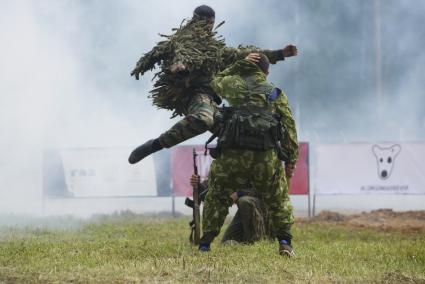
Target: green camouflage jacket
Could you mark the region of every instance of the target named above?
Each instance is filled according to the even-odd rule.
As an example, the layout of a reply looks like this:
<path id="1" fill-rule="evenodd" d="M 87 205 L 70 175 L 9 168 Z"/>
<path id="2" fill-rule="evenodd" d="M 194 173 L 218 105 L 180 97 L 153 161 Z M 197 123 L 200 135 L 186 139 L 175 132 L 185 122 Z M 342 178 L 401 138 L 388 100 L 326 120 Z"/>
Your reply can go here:
<path id="1" fill-rule="evenodd" d="M 246 60 L 239 60 L 229 67 L 216 75 L 211 84 L 215 92 L 228 101 L 231 106 L 239 106 L 247 103 L 263 107 L 269 107 L 271 111 L 278 113 L 282 116 L 282 123 L 284 130 L 281 144 L 285 157 L 285 161 L 294 165 L 298 158 L 298 144 L 296 126 L 288 102 L 287 96 L 282 92 L 273 103 L 268 102 L 266 93 L 260 91 L 256 93 L 255 89 L 260 90 L 265 88 L 261 87 L 266 85 L 269 89 L 273 89 L 273 85 L 268 82 L 265 74 L 256 64 Z M 249 100 L 246 99 L 249 95 Z"/>
<path id="2" fill-rule="evenodd" d="M 150 51 L 143 55 L 137 63 L 135 70 L 137 75 L 143 75 L 146 71 L 154 69 L 158 64 L 160 71 L 154 75 L 157 78 L 150 96 L 153 100 L 153 104 L 161 108 L 169 109 L 174 111 L 173 116 L 185 114 L 186 108 L 191 96 L 194 92 L 199 92 L 215 95 L 211 89 L 210 84 L 213 75 L 252 52 L 261 52 L 268 56 L 271 63 L 275 63 L 280 60 L 284 60 L 282 50 L 261 50 L 253 46 L 234 48 L 226 47 L 223 38 L 217 35 L 216 31 L 211 29 L 205 21 L 196 21 L 190 20 L 177 29 L 172 29 L 176 32 L 170 36 L 160 35 L 167 39 L 160 42 Z M 183 63 L 186 67 L 186 71 L 175 74 L 170 73 L 170 67 L 175 63 Z"/>

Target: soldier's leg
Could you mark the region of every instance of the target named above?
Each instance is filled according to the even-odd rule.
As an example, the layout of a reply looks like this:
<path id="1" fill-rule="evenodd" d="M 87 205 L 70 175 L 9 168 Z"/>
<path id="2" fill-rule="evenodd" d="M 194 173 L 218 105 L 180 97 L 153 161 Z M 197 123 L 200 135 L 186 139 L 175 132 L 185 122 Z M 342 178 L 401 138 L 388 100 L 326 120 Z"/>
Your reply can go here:
<path id="1" fill-rule="evenodd" d="M 254 182 L 254 186 L 260 195 L 271 222 L 275 236 L 279 241 L 283 240 L 290 245 L 292 237 L 291 232 L 291 227 L 294 221 L 292 209 L 289 198 L 287 184 L 284 175 L 284 170 L 274 151 L 267 151 L 263 153 L 259 153 L 257 162 L 254 168 L 254 173 L 253 178 Z"/>
<path id="2" fill-rule="evenodd" d="M 231 222 L 227 228 L 222 238 L 221 243 L 223 244 L 230 241 L 244 242 L 244 233 L 242 223 L 241 215 L 239 210 L 238 210 L 235 215 Z"/>
<path id="3" fill-rule="evenodd" d="M 289 198 L 289 191 L 288 184 L 286 181 L 285 175 L 282 171 L 281 183 L 282 183 L 282 197 L 280 204 L 271 204 L 271 207 L 276 207 L 274 212 L 278 212 L 272 216 L 273 223 L 280 222 L 281 225 L 277 225 L 276 235 L 279 241 L 279 254 L 289 257 L 296 256 L 292 247 L 292 239 L 291 228 L 294 222 L 293 209 L 292 205 Z"/>
<path id="4" fill-rule="evenodd" d="M 210 244 L 219 233 L 226 217 L 228 214 L 228 208 L 233 204 L 230 195 L 232 191 L 227 185 L 225 188 L 225 181 L 228 177 L 228 172 L 226 172 L 226 162 L 222 159 L 217 159 L 211 164 L 208 181 L 208 186 L 209 190 L 205 198 L 202 216 L 202 225 L 203 235 L 201 239 L 201 244 Z"/>
<path id="5" fill-rule="evenodd" d="M 219 234 L 222 227 L 225 219 L 228 214 L 228 209 L 231 205 L 231 200 L 226 199 L 227 193 L 226 194 L 222 187 L 218 187 L 209 183 L 209 191 L 206 196 L 203 209 L 202 216 L 202 225 L 203 235 L 201 239 L 201 244 L 211 244 L 215 238 Z"/>
<path id="6" fill-rule="evenodd" d="M 239 198 L 237 203 L 238 205 L 238 212 L 240 212 L 240 216 L 242 225 L 243 235 L 243 241 L 247 243 L 251 243 L 259 240 L 265 236 L 264 218 L 259 207 L 258 199 L 254 197 L 250 196 L 244 196 Z"/>
<path id="7" fill-rule="evenodd" d="M 196 94 L 189 103 L 188 110 L 188 114 L 183 119 L 178 122 L 167 131 L 160 135 L 159 140 L 160 144 L 165 148 L 169 148 L 189 139 L 203 133 L 212 128 L 214 122 L 213 118 L 216 107 L 215 103 L 207 94 Z"/>
<path id="8" fill-rule="evenodd" d="M 229 152 L 224 153 L 217 159 L 213 161 L 210 170 L 208 182 L 209 190 L 205 199 L 202 218 L 203 237 L 201 239 L 201 244 L 205 244 L 209 245 L 219 233 L 226 217 L 228 213 L 228 209 L 232 204 L 231 193 L 240 190 L 246 185 L 246 180 L 239 178 L 240 172 L 244 170 L 244 166 L 243 161 L 245 157 L 238 152 L 229 151 Z"/>
<path id="9" fill-rule="evenodd" d="M 275 234 L 277 235 L 279 239 L 288 239 L 290 245 L 292 239 L 291 228 L 294 223 L 293 207 L 289 197 L 289 189 L 288 184 L 286 180 L 284 172 L 282 172 L 282 178 L 281 176 L 282 186 L 282 195 L 281 204 L 279 207 L 278 212 L 280 212 L 280 216 L 278 213 L 278 218 L 282 219 L 285 225 L 283 226 L 286 228 L 284 232 L 280 238 L 278 232 Z"/>
<path id="10" fill-rule="evenodd" d="M 164 148 L 169 148 L 189 139 L 205 132 L 213 127 L 213 116 L 216 108 L 216 104 L 207 94 L 195 94 L 188 105 L 188 114 L 168 130 L 155 139 L 150 140 L 133 150 L 129 157 L 129 163 L 133 164 L 138 162 L 147 156 Z"/>

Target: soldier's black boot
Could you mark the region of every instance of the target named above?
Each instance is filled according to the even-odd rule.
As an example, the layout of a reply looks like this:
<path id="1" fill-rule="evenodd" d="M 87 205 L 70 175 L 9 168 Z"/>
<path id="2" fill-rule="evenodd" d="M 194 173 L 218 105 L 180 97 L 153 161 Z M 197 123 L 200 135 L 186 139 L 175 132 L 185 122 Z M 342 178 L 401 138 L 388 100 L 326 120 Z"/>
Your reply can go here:
<path id="1" fill-rule="evenodd" d="M 140 161 L 151 154 L 160 150 L 164 148 L 160 144 L 158 137 L 157 139 L 152 139 L 146 142 L 140 146 L 133 150 L 128 159 L 128 160 L 130 164 L 134 164 Z"/>
<path id="2" fill-rule="evenodd" d="M 210 244 L 206 243 L 200 243 L 199 246 L 198 250 L 201 252 L 206 252 L 210 251 Z"/>
<path id="3" fill-rule="evenodd" d="M 210 245 L 214 239 L 219 233 L 220 232 L 204 232 L 202 237 L 200 240 L 199 248 L 198 248 L 200 252 L 206 252 L 210 251 Z"/>
<path id="4" fill-rule="evenodd" d="M 285 240 L 280 240 L 279 243 L 279 254 L 283 256 L 285 256 L 289 258 L 295 257 L 295 253 L 290 243 L 291 242 L 289 242 Z"/>

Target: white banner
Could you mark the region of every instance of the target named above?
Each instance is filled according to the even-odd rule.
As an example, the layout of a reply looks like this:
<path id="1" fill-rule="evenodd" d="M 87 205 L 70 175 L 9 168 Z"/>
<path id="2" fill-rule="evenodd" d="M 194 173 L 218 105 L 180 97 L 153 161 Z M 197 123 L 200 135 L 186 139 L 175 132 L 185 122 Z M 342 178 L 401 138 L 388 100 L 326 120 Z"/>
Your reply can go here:
<path id="1" fill-rule="evenodd" d="M 196 162 L 198 169 L 198 175 L 200 176 L 201 182 L 208 178 L 210 166 L 213 160 L 213 158 L 208 153 L 206 156 L 204 150 L 201 151 L 196 151 L 197 156 L 196 157 Z"/>
<path id="2" fill-rule="evenodd" d="M 141 162 L 134 165 L 130 165 L 127 160 L 132 149 L 120 148 L 94 148 L 92 149 L 78 149 L 62 150 L 61 154 L 64 170 L 66 184 L 69 191 L 73 193 L 75 197 L 107 196 L 151 195 L 156 197 L 157 193 L 154 162 L 152 156 L 148 157 Z"/>
<path id="3" fill-rule="evenodd" d="M 351 144 L 322 144 L 317 146 L 315 181 L 315 190 L 316 194 L 363 194 L 367 193 L 376 194 L 425 194 L 425 143 L 379 143 L 375 144 L 363 143 L 355 143 Z"/>

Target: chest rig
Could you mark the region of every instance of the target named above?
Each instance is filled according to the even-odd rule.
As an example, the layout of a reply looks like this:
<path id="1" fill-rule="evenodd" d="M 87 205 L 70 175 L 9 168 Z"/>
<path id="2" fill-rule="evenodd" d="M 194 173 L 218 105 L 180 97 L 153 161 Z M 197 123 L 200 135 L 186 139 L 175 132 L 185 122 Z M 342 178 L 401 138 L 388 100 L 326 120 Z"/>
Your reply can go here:
<path id="1" fill-rule="evenodd" d="M 212 137 L 207 141 L 206 146 L 217 136 L 217 148 L 210 149 L 210 153 L 214 158 L 218 156 L 221 150 L 226 149 L 240 149 L 258 151 L 264 151 L 277 147 L 283 132 L 280 115 L 272 111 L 271 104 L 277 99 L 281 92 L 279 89 L 275 88 L 267 82 L 261 83 L 256 82 L 254 76 L 244 78 L 247 87 L 247 91 L 244 96 L 242 104 L 238 106 L 226 107 L 221 107 L 216 114 L 215 119 L 216 128 Z M 252 99 L 258 95 L 264 95 L 267 101 Z"/>

